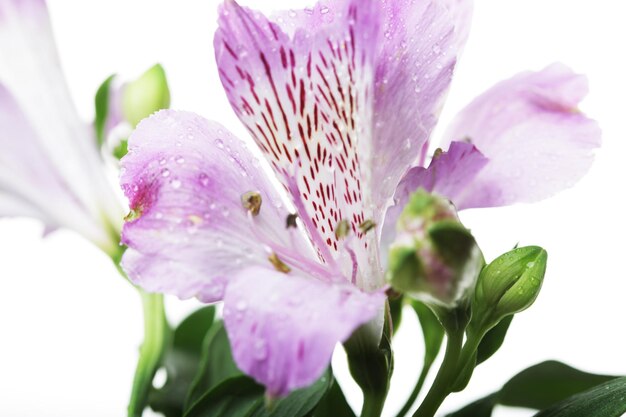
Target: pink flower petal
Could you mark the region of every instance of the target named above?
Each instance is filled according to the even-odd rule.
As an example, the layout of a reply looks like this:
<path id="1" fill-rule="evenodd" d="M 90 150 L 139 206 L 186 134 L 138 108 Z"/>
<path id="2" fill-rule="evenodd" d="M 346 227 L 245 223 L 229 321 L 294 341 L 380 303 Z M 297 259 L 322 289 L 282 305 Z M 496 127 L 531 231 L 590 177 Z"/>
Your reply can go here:
<path id="1" fill-rule="evenodd" d="M 416 163 L 421 154 L 425 149 L 431 133 L 436 123 L 451 80 L 459 45 L 454 32 L 454 22 L 443 3 L 435 0 L 416 1 L 408 0 L 392 0 L 381 3 L 384 22 L 381 28 L 382 40 L 378 49 L 374 95 L 375 99 L 373 161 L 374 199 L 380 210 L 384 210 L 398 183 L 407 170 Z"/>
<path id="2" fill-rule="evenodd" d="M 384 253 L 395 238 L 396 223 L 404 207 L 409 200 L 411 194 L 420 188 L 444 196 L 456 204 L 457 201 L 465 201 L 471 193 L 475 192 L 474 179 L 489 162 L 473 145 L 462 142 L 451 142 L 449 150 L 435 157 L 427 168 L 419 167 L 414 167 L 407 173 L 398 186 L 394 195 L 395 205 L 390 207 L 387 211 L 381 241 L 381 245 Z"/>
<path id="3" fill-rule="evenodd" d="M 373 277 L 369 264 L 377 258 L 369 253 L 375 249 L 376 233 L 362 233 L 358 225 L 373 217 L 371 206 L 364 201 L 371 195 L 367 168 L 361 165 L 360 158 L 368 159 L 371 147 L 372 93 L 373 67 L 378 20 L 373 13 L 373 3 L 344 2 L 338 10 L 318 6 L 310 11 L 316 23 L 313 28 L 300 27 L 292 38 L 262 15 L 228 1 L 223 6 L 215 39 L 216 57 L 222 82 L 233 108 L 269 161 L 282 182 L 289 190 L 314 243 L 326 262 L 331 264 L 342 256 L 342 243 L 335 237 L 335 229 L 340 221 L 347 220 L 356 238 L 353 247 L 359 266 L 360 277 Z M 343 265 L 344 273 L 352 269 L 352 262 L 348 260 Z"/>
<path id="4" fill-rule="evenodd" d="M 575 74 L 564 65 L 556 64 L 541 71 L 523 73 L 494 86 L 461 111 L 445 134 L 444 144 L 455 140 L 468 139 L 490 160 L 465 194 L 453 202 L 460 208 L 485 207 L 506 205 L 518 202 L 532 202 L 546 198 L 563 189 L 570 187 L 588 171 L 593 159 L 593 150 L 600 145 L 601 132 L 596 122 L 588 118 L 577 109 L 577 105 L 587 93 L 587 83 L 585 77 Z"/>
<path id="5" fill-rule="evenodd" d="M 221 126 L 191 113 L 168 111 L 162 111 L 140 123 L 129 140 L 129 154 L 122 159 L 123 170 L 121 184 L 129 200 L 133 215 L 123 228 L 123 242 L 129 246 L 123 260 L 123 265 L 132 280 L 149 291 L 172 293 L 182 298 L 196 296 L 207 302 L 221 299 L 226 281 L 233 273 L 253 265 L 272 267 L 270 256 L 274 253 L 291 268 L 313 269 L 319 267 L 309 243 L 299 229 L 287 228 L 286 221 L 288 213 L 259 163 L 238 140 Z M 242 196 L 248 192 L 258 193 L 262 200 L 259 214 L 255 216 L 242 205 Z"/>
<path id="6" fill-rule="evenodd" d="M 356 328 L 374 318 L 381 310 L 385 301 L 384 292 L 365 293 L 350 285 L 333 285 L 299 275 L 279 273 L 275 271 L 257 267 L 243 271 L 228 285 L 225 296 L 224 319 L 235 361 L 242 370 L 267 387 L 268 394 L 272 396 L 283 396 L 294 390 L 309 385 L 320 377 L 329 364 L 336 344 L 346 340 Z"/>

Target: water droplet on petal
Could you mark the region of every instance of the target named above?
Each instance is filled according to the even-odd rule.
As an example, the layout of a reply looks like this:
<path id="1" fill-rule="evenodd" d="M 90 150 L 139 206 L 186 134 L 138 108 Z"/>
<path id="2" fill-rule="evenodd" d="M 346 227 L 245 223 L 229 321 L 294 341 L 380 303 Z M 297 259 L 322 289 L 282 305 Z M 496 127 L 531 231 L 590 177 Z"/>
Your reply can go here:
<path id="1" fill-rule="evenodd" d="M 174 189 L 178 189 L 180 188 L 182 184 L 180 180 L 176 179 L 175 179 L 171 181 L 171 184 Z"/>
<path id="2" fill-rule="evenodd" d="M 267 347 L 267 343 L 262 339 L 258 339 L 254 342 L 253 351 L 253 355 L 256 360 L 261 361 L 266 360 L 268 351 Z"/>
<path id="3" fill-rule="evenodd" d="M 327 14 L 329 12 L 329 8 L 326 6 L 322 6 L 320 10 L 320 13 L 323 14 Z"/>
<path id="4" fill-rule="evenodd" d="M 169 169 L 165 168 L 161 171 L 161 175 L 165 178 L 169 177 L 170 176 L 170 172 Z"/>

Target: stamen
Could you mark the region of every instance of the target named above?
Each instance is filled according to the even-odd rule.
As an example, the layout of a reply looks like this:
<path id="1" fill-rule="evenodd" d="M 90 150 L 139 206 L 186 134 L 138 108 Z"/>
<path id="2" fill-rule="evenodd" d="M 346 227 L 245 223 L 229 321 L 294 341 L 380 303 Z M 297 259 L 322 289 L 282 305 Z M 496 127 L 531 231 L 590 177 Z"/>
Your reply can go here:
<path id="1" fill-rule="evenodd" d="M 436 159 L 440 157 L 443 153 L 443 150 L 441 148 L 437 148 L 434 152 L 433 157 L 432 159 Z"/>
<path id="2" fill-rule="evenodd" d="M 375 228 L 376 227 L 376 223 L 371 220 L 367 219 L 369 220 L 366 220 L 359 225 L 359 229 L 364 233 L 366 233 Z"/>
<path id="3" fill-rule="evenodd" d="M 339 222 L 338 223 L 335 229 L 335 236 L 337 240 L 338 240 L 345 237 L 349 234 L 350 230 L 350 225 L 348 221 L 344 219 Z"/>
<path id="4" fill-rule="evenodd" d="M 292 269 L 287 265 L 280 259 L 276 253 L 272 253 L 268 258 L 268 259 L 272 264 L 277 271 L 285 273 L 289 273 Z"/>
<path id="5" fill-rule="evenodd" d="M 128 222 L 136 220 L 141 217 L 142 213 L 142 208 L 140 207 L 136 209 L 130 209 L 129 213 L 124 217 L 124 221 Z"/>
<path id="6" fill-rule="evenodd" d="M 297 228 L 297 224 L 296 221 L 298 217 L 298 214 L 292 213 L 288 215 L 286 219 L 286 228 L 291 228 L 289 227 Z"/>
<path id="7" fill-rule="evenodd" d="M 250 191 L 243 194 L 241 198 L 242 204 L 244 208 L 250 212 L 253 216 L 257 216 L 259 213 L 261 208 L 262 200 L 260 193 L 254 191 Z"/>

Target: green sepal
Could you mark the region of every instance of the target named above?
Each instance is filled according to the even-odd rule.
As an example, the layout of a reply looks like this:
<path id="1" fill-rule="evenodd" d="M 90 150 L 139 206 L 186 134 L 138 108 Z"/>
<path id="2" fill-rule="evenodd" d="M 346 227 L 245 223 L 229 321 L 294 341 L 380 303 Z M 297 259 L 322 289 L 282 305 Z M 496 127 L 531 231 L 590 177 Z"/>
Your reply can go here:
<path id="1" fill-rule="evenodd" d="M 128 84 L 123 92 L 122 99 L 122 113 L 131 126 L 135 127 L 140 121 L 158 110 L 169 108 L 170 104 L 170 93 L 166 76 L 165 71 L 159 63 L 149 69 L 136 80 Z"/>

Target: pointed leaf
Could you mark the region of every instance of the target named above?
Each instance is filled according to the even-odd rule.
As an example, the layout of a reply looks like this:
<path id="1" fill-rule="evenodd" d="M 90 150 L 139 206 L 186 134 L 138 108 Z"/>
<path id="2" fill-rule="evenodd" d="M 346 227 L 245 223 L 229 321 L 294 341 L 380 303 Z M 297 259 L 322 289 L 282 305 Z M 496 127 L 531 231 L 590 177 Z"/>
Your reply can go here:
<path id="1" fill-rule="evenodd" d="M 626 377 L 622 377 L 607 382 L 582 393 L 573 396 L 548 409 L 538 413 L 534 417 L 586 417 L 590 416 L 599 417 L 618 417 L 623 416 L 626 412 Z"/>
<path id="2" fill-rule="evenodd" d="M 510 315 L 501 320 L 495 327 L 488 331 L 479 344 L 477 352 L 477 359 L 476 366 L 490 358 L 502 346 L 503 342 L 514 316 Z"/>

